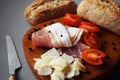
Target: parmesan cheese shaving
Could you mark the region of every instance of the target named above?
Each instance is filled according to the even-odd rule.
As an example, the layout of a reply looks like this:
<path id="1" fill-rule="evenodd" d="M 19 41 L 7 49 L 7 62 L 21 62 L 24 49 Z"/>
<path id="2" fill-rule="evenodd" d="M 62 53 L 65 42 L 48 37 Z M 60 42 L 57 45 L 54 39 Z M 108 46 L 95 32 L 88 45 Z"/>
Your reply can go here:
<path id="1" fill-rule="evenodd" d="M 71 78 L 80 74 L 80 70 L 84 70 L 85 68 L 83 64 L 82 64 L 78 58 L 73 58 L 73 57 L 66 54 L 65 53 L 61 55 L 62 54 L 58 52 L 61 52 L 59 51 L 54 48 L 53 48 L 49 50 L 40 57 L 42 58 L 35 58 L 34 60 L 36 61 L 34 65 L 34 69 L 38 72 L 39 75 L 50 75 L 51 79 L 52 80 L 65 80 L 65 78 Z"/>

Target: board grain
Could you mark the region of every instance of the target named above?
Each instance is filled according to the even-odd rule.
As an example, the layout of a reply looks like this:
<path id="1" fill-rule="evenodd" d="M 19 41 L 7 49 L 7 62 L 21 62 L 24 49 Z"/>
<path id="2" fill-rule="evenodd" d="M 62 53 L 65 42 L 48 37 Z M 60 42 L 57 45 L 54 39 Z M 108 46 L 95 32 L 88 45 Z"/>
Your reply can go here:
<path id="1" fill-rule="evenodd" d="M 115 67 L 120 59 L 120 36 L 117 35 L 102 28 L 99 29 L 101 30 L 97 33 L 96 33 L 99 38 L 101 39 L 102 43 L 102 48 L 101 46 L 102 51 L 104 51 L 107 56 L 104 61 L 104 64 L 100 66 L 96 66 L 90 65 L 86 63 L 83 64 L 86 66 L 87 70 L 86 72 L 81 72 L 81 74 L 73 79 L 70 80 L 101 80 L 105 79 L 105 78 Z M 27 31 L 23 37 L 23 45 L 24 53 L 26 57 L 28 63 L 32 71 L 36 77 L 37 80 L 50 80 L 50 77 L 48 76 L 42 76 L 38 75 L 36 69 L 35 71 L 33 67 L 35 62 L 33 59 L 36 58 L 40 58 L 41 54 L 43 54 L 46 50 L 47 52 L 48 48 L 34 47 L 31 43 L 31 34 L 36 31 L 37 31 L 42 28 L 45 27 L 47 26 L 45 25 L 49 25 L 56 22 L 60 22 L 63 23 L 62 18 L 57 18 L 59 19 L 54 19 L 40 24 L 31 28 L 31 29 Z"/>

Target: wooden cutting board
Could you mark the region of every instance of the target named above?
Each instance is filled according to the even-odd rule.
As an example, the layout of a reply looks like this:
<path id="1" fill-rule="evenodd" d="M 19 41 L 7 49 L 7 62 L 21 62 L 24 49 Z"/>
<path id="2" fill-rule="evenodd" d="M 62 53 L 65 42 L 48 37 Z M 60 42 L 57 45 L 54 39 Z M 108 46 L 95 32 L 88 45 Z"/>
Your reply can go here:
<path id="1" fill-rule="evenodd" d="M 76 78 L 71 80 L 101 80 L 105 79 L 106 76 L 111 72 L 112 72 L 112 71 L 117 64 L 120 58 L 120 36 L 117 35 L 102 28 L 101 29 L 97 34 L 100 38 L 102 42 L 102 47 L 101 49 L 105 52 L 107 56 L 104 61 L 104 64 L 100 66 L 96 66 L 90 65 L 84 62 L 83 64 L 86 66 L 87 70 L 86 72 L 81 72 L 81 73 L 78 77 L 74 77 Z M 50 80 L 50 77 L 48 76 L 42 76 L 38 75 L 36 69 L 35 71 L 33 67 L 35 62 L 33 59 L 34 58 L 40 58 L 40 55 L 44 53 L 44 52 L 48 50 L 47 48 L 34 47 L 31 43 L 31 34 L 36 31 L 37 31 L 42 28 L 45 27 L 47 27 L 45 26 L 53 23 L 58 22 L 59 22 L 63 23 L 62 18 L 57 18 L 59 19 L 54 19 L 40 24 L 31 28 L 31 29 L 26 32 L 23 38 L 23 43 L 24 53 L 28 62 L 29 65 L 32 71 L 36 77 L 37 80 Z"/>

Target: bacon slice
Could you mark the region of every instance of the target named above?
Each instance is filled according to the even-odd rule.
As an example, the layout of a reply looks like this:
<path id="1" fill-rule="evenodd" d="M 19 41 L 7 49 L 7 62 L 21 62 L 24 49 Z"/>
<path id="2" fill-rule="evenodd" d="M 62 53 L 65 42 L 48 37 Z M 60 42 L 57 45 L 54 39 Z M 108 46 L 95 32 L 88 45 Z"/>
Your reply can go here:
<path id="1" fill-rule="evenodd" d="M 55 23 L 53 24 L 48 26 L 44 28 L 43 29 L 33 33 L 32 36 L 32 44 L 35 46 L 46 47 L 50 47 L 50 48 L 54 47 L 56 48 L 67 47 L 71 47 L 77 44 L 79 41 L 83 32 L 83 29 L 79 28 L 71 27 L 65 27 L 63 24 L 59 23 Z"/>
<path id="2" fill-rule="evenodd" d="M 39 32 L 34 32 L 32 35 L 32 44 L 35 46 L 45 46 L 52 47 L 52 46 L 51 42 L 50 44 L 51 40 L 48 34 L 49 34 L 48 31 L 47 31 L 43 29 L 44 30 L 39 30 Z"/>
<path id="3" fill-rule="evenodd" d="M 77 44 L 79 41 L 83 32 L 83 29 L 72 27 L 66 26 L 68 27 L 66 27 L 69 35 L 72 43 L 73 45 L 73 46 Z"/>

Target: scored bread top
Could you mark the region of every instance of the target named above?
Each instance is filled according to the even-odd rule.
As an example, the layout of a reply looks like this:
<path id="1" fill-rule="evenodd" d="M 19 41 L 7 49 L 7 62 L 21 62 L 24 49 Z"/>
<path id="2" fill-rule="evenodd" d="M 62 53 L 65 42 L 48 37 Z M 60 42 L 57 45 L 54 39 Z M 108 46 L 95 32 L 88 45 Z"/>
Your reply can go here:
<path id="1" fill-rule="evenodd" d="M 31 25 L 36 25 L 43 22 L 53 19 L 64 16 L 66 12 L 67 13 L 76 13 L 77 4 L 73 1 L 75 0 L 36 0 L 33 2 L 25 9 L 24 14 L 26 18 Z"/>
<path id="2" fill-rule="evenodd" d="M 112 10 L 110 11 L 118 15 L 119 17 L 120 15 L 120 4 L 116 2 L 115 2 L 112 0 L 85 0 L 92 4 L 96 5 L 100 7 L 99 8 L 107 9 Z M 99 5 L 100 5 L 101 6 L 99 6 Z"/>
<path id="3" fill-rule="evenodd" d="M 24 13 L 27 18 L 29 16 L 29 17 L 36 16 L 40 13 L 48 10 L 53 10 L 54 8 L 57 8 L 65 5 L 68 5 L 69 3 L 73 2 L 73 0 L 37 0 L 35 1 L 30 5 L 26 8 Z M 30 15 L 30 16 L 29 16 Z"/>

